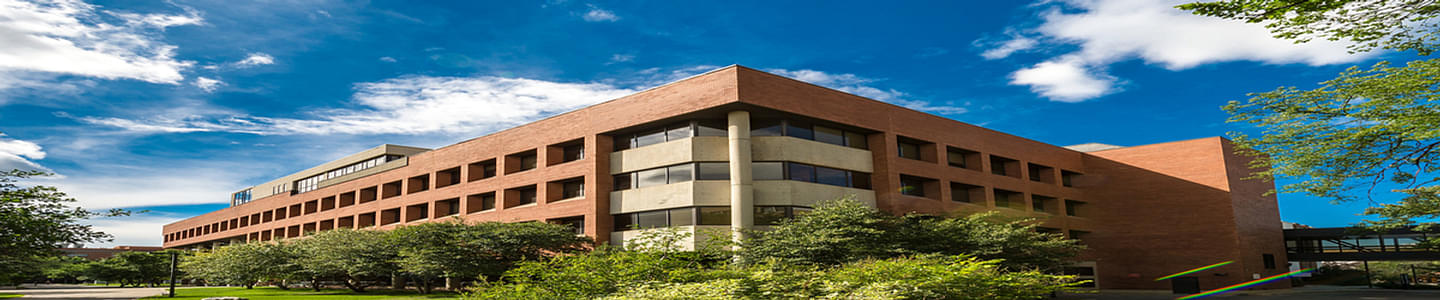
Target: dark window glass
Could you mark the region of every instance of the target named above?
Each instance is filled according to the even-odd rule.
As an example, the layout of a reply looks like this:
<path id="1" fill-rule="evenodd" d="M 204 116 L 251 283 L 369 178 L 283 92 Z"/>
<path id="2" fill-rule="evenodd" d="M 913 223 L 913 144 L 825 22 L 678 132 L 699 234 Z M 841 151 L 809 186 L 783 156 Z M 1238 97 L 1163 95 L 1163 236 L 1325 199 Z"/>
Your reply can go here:
<path id="1" fill-rule="evenodd" d="M 566 199 L 571 198 L 580 197 L 584 196 L 584 180 L 575 180 L 562 183 L 562 199 Z"/>
<path id="2" fill-rule="evenodd" d="M 815 178 L 814 167 L 808 165 L 793 163 L 787 163 L 789 180 L 803 181 L 808 182 L 815 182 Z"/>
<path id="3" fill-rule="evenodd" d="M 1035 197 L 1032 196 L 1032 207 L 1035 212 L 1046 212 L 1046 204 L 1047 200 L 1045 198 Z"/>
<path id="4" fill-rule="evenodd" d="M 496 164 L 492 163 L 487 163 L 482 166 L 482 174 L 483 174 L 482 178 L 488 178 L 496 176 Z"/>
<path id="5" fill-rule="evenodd" d="M 517 200 L 517 204 L 529 204 L 536 203 L 537 195 L 536 189 L 530 188 L 518 190 L 519 198 Z"/>
<path id="6" fill-rule="evenodd" d="M 780 136 L 783 134 L 782 127 L 782 122 L 778 120 L 758 120 L 752 123 L 752 129 L 751 136 Z"/>
<path id="7" fill-rule="evenodd" d="M 897 150 L 900 157 L 918 160 L 920 159 L 919 149 L 919 145 L 908 143 L 900 142 L 902 143 L 898 143 L 898 148 Z"/>
<path id="8" fill-rule="evenodd" d="M 1095 276 L 1094 267 L 1064 267 L 1062 273 L 1063 275 L 1082 276 Z"/>
<path id="9" fill-rule="evenodd" d="M 665 185 L 667 180 L 666 169 L 664 168 L 655 169 L 636 172 L 637 179 L 635 187 L 640 188 L 654 186 Z"/>
<path id="10" fill-rule="evenodd" d="M 815 167 L 816 183 L 839 186 L 849 186 L 849 180 L 847 176 L 847 171 L 821 167 Z"/>
<path id="11" fill-rule="evenodd" d="M 614 136 L 613 143 L 614 151 L 620 151 L 629 149 L 633 147 L 634 138 L 634 134 L 629 134 L 625 135 Z"/>
<path id="12" fill-rule="evenodd" d="M 633 187 L 633 179 L 634 173 L 627 173 L 625 174 L 615 175 L 613 180 L 614 186 L 615 191 L 627 190 Z"/>
<path id="13" fill-rule="evenodd" d="M 579 160 L 584 158 L 584 144 L 577 144 L 575 145 L 565 146 L 563 149 L 563 154 L 562 161 L 568 162 L 571 161 Z"/>
<path id="14" fill-rule="evenodd" d="M 784 163 L 780 162 L 754 162 L 752 165 L 752 174 L 753 180 L 784 180 Z"/>
<path id="15" fill-rule="evenodd" d="M 689 122 L 680 124 L 673 125 L 666 131 L 667 140 L 672 141 L 678 140 L 691 137 L 692 131 Z"/>
<path id="16" fill-rule="evenodd" d="M 698 221 L 699 225 L 730 225 L 730 211 L 729 207 L 699 207 Z"/>
<path id="17" fill-rule="evenodd" d="M 792 212 L 791 215 L 794 216 L 799 216 L 810 213 L 813 209 L 805 207 L 793 207 L 791 208 Z"/>
<path id="18" fill-rule="evenodd" d="M 1070 237 L 1068 238 L 1078 240 L 1080 240 L 1082 243 L 1087 235 L 1088 236 L 1090 232 L 1084 231 L 1074 230 L 1070 230 L 1069 233 Z"/>
<path id="19" fill-rule="evenodd" d="M 640 228 L 668 227 L 668 215 L 667 211 L 661 210 L 662 211 L 657 211 L 636 213 L 637 217 L 637 223 Z"/>
<path id="20" fill-rule="evenodd" d="M 754 214 L 754 225 L 773 225 L 777 224 L 782 220 L 786 218 L 786 207 L 772 206 L 756 206 Z"/>
<path id="21" fill-rule="evenodd" d="M 789 121 L 786 128 L 786 135 L 788 136 L 805 139 L 812 140 L 814 139 L 814 133 L 811 128 L 808 124 Z"/>
<path id="22" fill-rule="evenodd" d="M 729 180 L 729 163 L 697 163 L 697 180 Z"/>
<path id="23" fill-rule="evenodd" d="M 666 141 L 666 132 L 663 130 L 657 130 L 650 132 L 646 132 L 638 134 L 636 136 L 633 147 L 641 147 L 661 143 Z"/>
<path id="24" fill-rule="evenodd" d="M 862 149 L 868 149 L 868 143 L 866 135 L 860 133 L 852 132 L 845 132 L 845 138 L 846 142 L 845 145 L 850 147 Z"/>
<path id="25" fill-rule="evenodd" d="M 905 195 L 925 197 L 924 185 L 924 181 L 917 178 L 902 177 L 900 181 L 901 185 L 900 188 L 900 192 Z"/>
<path id="26" fill-rule="evenodd" d="M 820 126 L 814 126 L 814 140 L 820 142 L 843 146 L 846 145 L 844 132 L 838 129 L 831 128 Z"/>
<path id="27" fill-rule="evenodd" d="M 968 168 L 966 160 L 965 153 L 957 151 L 952 150 L 947 152 L 947 161 L 950 166 L 962 168 Z"/>
<path id="28" fill-rule="evenodd" d="M 520 170 L 527 170 L 536 168 L 538 160 L 537 155 L 525 155 L 520 158 Z"/>
<path id="29" fill-rule="evenodd" d="M 614 216 L 614 230 L 619 231 L 631 230 L 635 225 L 634 214 L 620 214 Z"/>
<path id="30" fill-rule="evenodd" d="M 495 208 L 495 195 L 492 193 L 481 196 L 481 206 L 482 210 L 489 210 Z"/>
<path id="31" fill-rule="evenodd" d="M 553 220 L 552 223 L 562 225 L 569 226 L 573 230 L 575 234 L 584 234 L 584 217 L 579 216 L 575 217 L 572 217 Z"/>
<path id="32" fill-rule="evenodd" d="M 690 164 L 682 164 L 668 167 L 668 183 L 676 183 L 685 182 L 693 180 L 693 173 L 694 165 Z"/>
<path id="33" fill-rule="evenodd" d="M 856 172 L 850 172 L 850 187 L 861 189 L 872 189 L 870 174 L 866 173 Z"/>
<path id="34" fill-rule="evenodd" d="M 1066 200 L 1065 202 L 1066 216 L 1077 216 L 1080 209 L 1079 207 L 1084 204 L 1082 203 L 1084 202 Z"/>
<path id="35" fill-rule="evenodd" d="M 670 226 L 687 226 L 694 225 L 694 208 L 690 207 L 685 208 L 680 208 L 670 209 L 669 212 Z"/>
<path id="36" fill-rule="evenodd" d="M 1262 258 L 1264 267 L 1267 269 L 1275 269 L 1276 265 L 1275 258 L 1273 254 L 1262 254 Z"/>
<path id="37" fill-rule="evenodd" d="M 702 120 L 697 122 L 697 127 L 696 136 L 728 136 L 727 122 L 723 120 Z"/>

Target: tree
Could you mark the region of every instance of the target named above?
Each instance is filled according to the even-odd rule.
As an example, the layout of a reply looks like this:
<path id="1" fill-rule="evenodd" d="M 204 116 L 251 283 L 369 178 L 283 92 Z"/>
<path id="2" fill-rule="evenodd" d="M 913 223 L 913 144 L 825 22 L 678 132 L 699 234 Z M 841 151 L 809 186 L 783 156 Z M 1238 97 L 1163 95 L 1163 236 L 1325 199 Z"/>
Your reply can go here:
<path id="1" fill-rule="evenodd" d="M 1440 188 L 1437 184 L 1436 148 L 1440 143 L 1440 109 L 1435 101 L 1440 82 L 1440 59 L 1412 61 L 1401 68 L 1382 61 L 1369 69 L 1351 68 L 1311 91 L 1285 86 L 1269 92 L 1252 94 L 1247 102 L 1231 101 L 1222 108 L 1231 114 L 1230 122 L 1250 123 L 1262 129 L 1261 135 L 1254 137 L 1241 133 L 1230 133 L 1241 153 L 1255 157 L 1252 167 L 1262 170 L 1253 175 L 1258 178 L 1289 177 L 1300 181 L 1280 187 L 1282 192 L 1300 192 L 1341 202 L 1358 200 L 1355 191 L 1364 189 L 1367 201 L 1375 189 L 1395 184 L 1404 198 L 1396 204 L 1382 204 L 1372 201 L 1366 214 L 1382 218 L 1364 223 L 1382 228 L 1416 224 L 1415 219 L 1432 219 L 1440 215 Z M 1387 1 L 1379 0 L 1230 0 L 1178 6 L 1197 14 L 1264 23 L 1279 37 L 1305 42 L 1315 37 L 1358 42 L 1352 51 L 1367 51 L 1377 48 L 1415 51 L 1421 55 L 1428 55 L 1436 49 L 1436 16 L 1440 11 L 1440 2 L 1415 0 Z M 1423 245 L 1440 247 L 1440 241 L 1432 241 Z M 1435 223 L 1419 223 L 1424 227 L 1432 227 Z"/>
<path id="2" fill-rule="evenodd" d="M 76 201 L 54 187 L 39 185 L 21 185 L 19 181 L 34 177 L 49 176 L 47 172 L 13 170 L 0 173 L 0 283 L 11 282 L 16 279 L 11 276 L 33 268 L 32 264 L 41 257 L 56 254 L 55 249 L 67 245 L 109 240 L 110 236 L 94 230 L 91 226 L 78 223 L 83 220 L 93 217 L 122 216 L 131 213 L 124 210 L 112 210 L 105 212 L 93 212 L 69 205 Z"/>
<path id="3" fill-rule="evenodd" d="M 169 262 L 168 255 L 163 255 L 159 253 L 141 252 L 133 252 L 117 252 L 113 257 L 105 259 L 103 263 L 114 265 L 116 267 L 124 270 L 125 278 L 121 281 L 128 281 L 136 285 L 142 284 L 147 284 L 152 287 L 156 286 L 160 281 L 165 280 L 169 273 Z"/>
<path id="4" fill-rule="evenodd" d="M 541 259 L 557 253 L 573 252 L 585 249 L 590 242 L 589 238 L 575 235 L 572 229 L 560 225 L 530 222 L 522 223 L 503 223 L 491 222 L 469 225 L 455 219 L 450 221 L 426 223 L 398 228 L 390 232 L 398 247 L 398 257 L 396 261 L 401 271 L 417 279 L 422 292 L 429 293 L 433 282 L 437 279 L 472 278 L 482 275 L 499 275 L 519 261 Z"/>
<path id="5" fill-rule="evenodd" d="M 1433 19 L 1440 10 L 1440 3 L 1427 0 L 1227 0 L 1223 1 L 1193 3 L 1177 6 L 1199 15 L 1241 20 L 1251 23 L 1263 23 L 1279 38 L 1295 40 L 1299 44 L 1317 38 L 1354 41 L 1351 50 L 1361 52 L 1377 48 L 1401 50 L 1413 50 L 1422 55 L 1428 55 L 1436 50 L 1437 24 Z"/>
<path id="6" fill-rule="evenodd" d="M 261 282 L 271 281 L 283 286 L 283 280 L 295 274 L 297 266 L 290 262 L 294 259 L 293 252 L 285 248 L 287 244 L 263 243 L 246 243 L 229 245 L 204 252 L 199 252 L 183 261 L 180 267 L 190 277 L 215 283 L 240 285 L 248 289 Z"/>
<path id="7" fill-rule="evenodd" d="M 1024 219 L 1009 221 L 1001 220 L 992 212 L 952 218 L 926 215 L 888 216 L 863 203 L 846 198 L 819 203 L 811 212 L 783 222 L 769 230 L 750 233 L 739 253 L 745 261 L 758 262 L 767 259 L 776 259 L 793 264 L 838 265 L 868 259 L 879 259 L 920 254 L 970 255 L 983 259 L 1000 259 L 1004 266 L 1017 269 L 1052 268 L 1059 267 L 1079 253 L 1084 248 L 1072 240 L 1066 240 L 1057 235 L 1034 232 L 1033 220 Z"/>
<path id="8" fill-rule="evenodd" d="M 298 275 L 310 280 L 312 288 L 318 291 L 322 279 L 335 279 L 340 281 L 348 288 L 357 292 L 363 292 L 368 280 L 392 276 L 398 269 L 394 263 L 397 258 L 396 246 L 384 231 L 338 229 L 327 231 L 322 231 L 305 238 L 291 241 L 289 245 L 294 252 L 293 261 Z"/>

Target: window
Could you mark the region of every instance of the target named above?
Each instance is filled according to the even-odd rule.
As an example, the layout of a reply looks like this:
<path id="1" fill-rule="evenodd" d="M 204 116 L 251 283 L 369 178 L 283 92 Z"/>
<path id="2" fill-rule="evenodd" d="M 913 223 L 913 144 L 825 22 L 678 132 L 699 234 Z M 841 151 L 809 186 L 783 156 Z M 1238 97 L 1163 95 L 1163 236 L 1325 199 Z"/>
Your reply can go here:
<path id="1" fill-rule="evenodd" d="M 648 228 L 665 227 L 669 226 L 669 216 L 668 211 L 663 210 L 657 211 L 636 213 L 636 217 L 637 221 L 636 225 L 640 228 Z"/>
<path id="2" fill-rule="evenodd" d="M 793 121 L 786 121 L 787 125 L 785 135 L 787 136 L 810 140 L 814 140 L 815 136 L 810 126 L 810 125 Z"/>
<path id="3" fill-rule="evenodd" d="M 752 124 L 751 136 L 783 136 L 783 122 L 779 120 L 754 120 Z"/>
<path id="4" fill-rule="evenodd" d="M 681 164 L 668 167 L 668 183 L 676 183 L 685 182 L 693 180 L 694 173 L 693 175 L 694 164 Z"/>
<path id="5" fill-rule="evenodd" d="M 784 163 L 780 162 L 754 162 L 752 165 L 752 173 L 753 180 L 785 180 L 784 171 Z"/>
<path id="6" fill-rule="evenodd" d="M 1002 208 L 1023 209 L 1023 193 L 1000 189 L 994 189 L 995 207 Z"/>
<path id="7" fill-rule="evenodd" d="M 467 205 L 467 213 L 473 213 L 495 209 L 496 205 L 495 200 L 496 200 L 495 193 L 490 192 L 488 193 L 470 195 L 466 197 Z"/>
<path id="8" fill-rule="evenodd" d="M 1085 206 L 1085 202 L 1078 201 L 1072 200 L 1064 200 L 1065 205 L 1066 215 L 1069 216 L 1083 216 L 1083 206 Z"/>
<path id="9" fill-rule="evenodd" d="M 841 130 L 822 126 L 814 126 L 814 140 L 820 142 L 838 145 L 845 145 L 847 144 L 845 132 Z"/>
<path id="10" fill-rule="evenodd" d="M 451 199 L 443 200 L 435 202 L 435 215 L 440 216 L 447 216 L 459 214 L 460 210 L 460 200 L 456 198 Z"/>
<path id="11" fill-rule="evenodd" d="M 926 197 L 925 188 L 925 179 L 911 176 L 904 176 L 902 175 L 900 179 L 900 189 L 901 194 L 905 195 L 922 197 Z"/>
<path id="12" fill-rule="evenodd" d="M 1276 267 L 1275 256 L 1272 254 L 1262 254 L 1262 258 L 1264 267 L 1267 269 L 1275 269 Z"/>
<path id="13" fill-rule="evenodd" d="M 614 175 L 613 182 L 613 190 L 616 191 L 627 190 L 634 187 L 633 182 L 636 173 L 626 173 L 624 174 Z"/>
<path id="14" fill-rule="evenodd" d="M 691 137 L 692 135 L 692 129 L 690 123 L 683 123 L 669 126 L 666 131 L 666 135 L 667 141 L 673 141 Z"/>
<path id="15" fill-rule="evenodd" d="M 1020 178 L 1019 167 L 1019 161 L 1013 159 L 992 155 L 990 157 L 992 174 Z"/>
<path id="16" fill-rule="evenodd" d="M 425 191 L 429 189 L 429 184 L 430 178 L 428 174 L 409 178 L 407 184 L 407 190 L 406 194 L 421 192 Z"/>
<path id="17" fill-rule="evenodd" d="M 729 180 L 729 163 L 698 163 L 696 167 L 696 180 Z"/>
<path id="18" fill-rule="evenodd" d="M 839 186 L 849 186 L 848 171 L 821 167 L 815 167 L 815 173 L 816 183 Z"/>
<path id="19" fill-rule="evenodd" d="M 849 172 L 850 178 L 850 187 L 861 189 L 867 189 L 867 190 L 872 188 L 870 178 L 870 174 L 866 173 L 856 172 Z"/>
<path id="20" fill-rule="evenodd" d="M 454 167 L 454 168 L 443 170 L 435 173 L 436 178 L 435 182 L 436 188 L 441 188 L 461 183 L 461 171 L 460 167 Z"/>
<path id="21" fill-rule="evenodd" d="M 504 159 L 504 174 L 510 174 L 535 169 L 537 166 L 538 161 L 537 150 L 533 149 L 512 154 L 506 155 Z"/>
<path id="22" fill-rule="evenodd" d="M 579 179 L 566 181 L 562 183 L 562 194 L 561 199 L 567 199 L 580 197 L 584 197 L 584 182 L 583 178 Z"/>
<path id="23" fill-rule="evenodd" d="M 696 122 L 696 136 L 722 136 L 720 137 L 728 136 L 728 125 L 726 120 L 701 120 Z"/>
<path id="24" fill-rule="evenodd" d="M 730 207 L 699 207 L 698 220 L 699 225 L 730 225 Z"/>
<path id="25" fill-rule="evenodd" d="M 1033 211 L 1038 212 L 1049 213 L 1053 213 L 1058 210 L 1057 203 L 1057 199 L 1053 197 L 1032 194 L 1031 199 Z"/>
<path id="26" fill-rule="evenodd" d="M 575 234 L 585 234 L 584 216 L 573 216 L 573 217 L 569 217 L 549 220 L 549 223 L 567 226 L 573 229 Z"/>
<path id="27" fill-rule="evenodd" d="M 318 189 L 318 182 L 343 176 L 379 165 L 389 161 L 397 160 L 403 157 L 398 155 L 385 155 L 373 158 L 344 167 L 330 170 L 317 175 L 296 181 L 295 186 L 299 187 L 297 192 L 302 193 Z"/>
<path id="28" fill-rule="evenodd" d="M 812 166 L 794 163 L 787 163 L 788 178 L 792 180 L 808 182 L 815 182 L 815 168 Z"/>
<path id="29" fill-rule="evenodd" d="M 520 158 L 520 171 L 534 169 L 537 165 L 538 161 L 538 157 L 533 154 L 522 156 Z"/>
<path id="30" fill-rule="evenodd" d="M 950 182 L 951 196 L 951 200 L 955 202 L 970 203 L 984 202 L 984 187 L 955 182 Z"/>
<path id="31" fill-rule="evenodd" d="M 917 160 L 921 159 L 920 152 L 920 145 L 912 143 L 904 142 L 897 143 L 898 147 L 897 152 L 900 157 Z"/>
<path id="32" fill-rule="evenodd" d="M 1027 170 L 1030 181 L 1049 183 L 1053 184 L 1055 182 L 1054 173 L 1054 168 L 1042 165 L 1031 163 L 1027 163 Z"/>
<path id="33" fill-rule="evenodd" d="M 849 132 L 845 132 L 846 146 L 861 149 L 868 149 L 868 142 L 865 134 L 854 132 Z"/>
<path id="34" fill-rule="evenodd" d="M 248 189 L 232 194 L 232 206 L 248 203 L 251 199 L 251 189 Z"/>
<path id="35" fill-rule="evenodd" d="M 493 159 L 483 161 L 469 164 L 468 166 L 469 172 L 467 181 L 474 181 L 494 177 L 496 176 L 496 161 Z"/>
<path id="36" fill-rule="evenodd" d="M 632 148 L 636 148 L 656 144 L 661 143 L 666 141 L 666 131 L 662 129 L 657 129 L 652 131 L 639 133 L 635 136 Z"/>
<path id="37" fill-rule="evenodd" d="M 756 206 L 753 217 L 755 225 L 774 225 L 778 224 L 789 215 L 787 207 L 771 206 Z"/>
<path id="38" fill-rule="evenodd" d="M 1073 187 L 1073 180 L 1081 175 L 1080 173 L 1065 170 L 1061 170 L 1061 177 L 1062 185 L 1066 187 Z"/>
<path id="39" fill-rule="evenodd" d="M 520 205 L 536 203 L 537 197 L 537 192 L 535 188 L 531 187 L 531 188 L 520 189 L 519 192 L 518 204 Z"/>
<path id="40" fill-rule="evenodd" d="M 505 191 L 503 202 L 504 202 L 504 207 L 508 208 L 517 206 L 528 205 L 537 203 L 537 190 L 535 185 L 509 189 Z"/>
<path id="41" fill-rule="evenodd" d="M 398 180 L 396 181 L 390 182 L 382 185 L 382 194 L 381 198 L 384 199 L 402 195 L 402 181 Z"/>
<path id="42" fill-rule="evenodd" d="M 981 162 L 979 153 L 977 152 L 959 148 L 951 147 L 947 147 L 947 164 L 953 167 L 975 170 L 981 170 Z"/>
<path id="43" fill-rule="evenodd" d="M 635 187 L 638 188 L 663 185 L 667 184 L 667 177 L 666 168 L 655 169 L 640 171 L 635 173 L 637 178 Z"/>
<path id="44" fill-rule="evenodd" d="M 564 146 L 562 149 L 562 155 L 561 162 L 567 162 L 579 160 L 584 159 L 584 147 L 583 143 L 571 144 L 573 145 Z"/>
<path id="45" fill-rule="evenodd" d="M 1070 230 L 1069 233 L 1069 239 L 1080 240 L 1082 243 L 1086 237 L 1091 233 L 1087 231 L 1074 230 Z"/>
<path id="46" fill-rule="evenodd" d="M 703 120 L 701 121 L 689 121 L 673 124 L 660 128 L 647 130 L 632 134 L 624 134 L 616 136 L 614 142 L 616 151 L 640 147 L 697 136 L 727 136 L 725 121 L 713 120 Z"/>

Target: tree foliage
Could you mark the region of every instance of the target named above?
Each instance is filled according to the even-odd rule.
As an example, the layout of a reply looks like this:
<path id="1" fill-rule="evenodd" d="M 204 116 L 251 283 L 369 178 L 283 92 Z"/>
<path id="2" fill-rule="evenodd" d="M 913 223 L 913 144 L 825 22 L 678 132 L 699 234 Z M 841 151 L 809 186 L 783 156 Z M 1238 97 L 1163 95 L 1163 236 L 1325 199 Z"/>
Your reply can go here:
<path id="1" fill-rule="evenodd" d="M 1351 51 L 1368 51 L 1376 48 L 1402 50 L 1413 50 L 1422 55 L 1428 55 L 1436 49 L 1436 30 L 1439 25 L 1434 18 L 1440 10 L 1440 3 L 1428 0 L 1225 0 L 1180 5 L 1179 8 L 1191 11 L 1195 14 L 1264 24 L 1279 38 L 1294 40 L 1298 43 L 1307 42 L 1317 38 L 1354 41 Z"/>
<path id="2" fill-rule="evenodd" d="M 0 172 L 0 284 L 17 280 L 13 275 L 21 274 L 23 270 L 34 269 L 33 263 L 42 257 L 56 254 L 55 249 L 67 245 L 109 240 L 109 235 L 95 230 L 89 225 L 83 225 L 78 222 L 93 217 L 119 216 L 128 215 L 129 211 L 115 210 L 104 212 L 94 212 L 71 206 L 76 201 L 54 187 L 39 185 L 23 185 L 19 182 L 27 178 L 49 176 L 47 172 L 12 170 L 7 172 Z"/>
<path id="3" fill-rule="evenodd" d="M 423 292 L 429 293 L 431 283 L 437 279 L 447 278 L 468 279 L 483 275 L 498 276 L 521 260 L 541 259 L 556 254 L 578 251 L 586 248 L 591 242 L 588 237 L 578 236 L 569 228 L 559 225 L 529 222 L 525 223 L 498 223 L 492 222 L 469 225 L 456 219 L 451 221 L 427 223 L 398 228 L 390 233 L 398 246 L 397 263 L 400 271 L 418 280 Z"/>
<path id="4" fill-rule="evenodd" d="M 282 281 L 288 279 L 298 271 L 298 266 L 293 263 L 295 254 L 286 244 L 266 243 L 245 243 L 226 246 L 203 252 L 199 252 L 183 261 L 180 267 L 190 278 L 201 279 L 211 283 L 243 286 L 249 289 L 262 282 L 273 282 L 278 285 L 283 285 Z"/>
<path id="5" fill-rule="evenodd" d="M 397 258 L 397 248 L 393 240 L 388 237 L 385 231 L 338 229 L 319 232 L 302 239 L 290 241 L 287 247 L 293 251 L 292 262 L 296 265 L 295 277 L 311 280 L 312 287 L 318 290 L 321 280 L 330 279 L 340 280 L 348 288 L 357 292 L 363 292 L 367 281 L 389 277 L 399 269 L 394 262 Z"/>
<path id="6" fill-rule="evenodd" d="M 918 254 L 973 255 L 982 259 L 1001 259 L 1004 266 L 1018 268 L 1056 268 L 1076 255 L 1083 248 L 1072 240 L 1066 240 L 1058 235 L 1034 232 L 1033 220 L 1003 221 L 991 212 L 951 218 L 924 215 L 894 216 L 886 215 L 863 203 L 848 199 L 821 202 L 811 212 L 793 219 L 784 221 L 770 230 L 753 232 L 745 242 L 740 253 L 744 260 L 754 262 L 775 259 L 794 264 L 836 265 L 868 259 L 879 259 Z"/>

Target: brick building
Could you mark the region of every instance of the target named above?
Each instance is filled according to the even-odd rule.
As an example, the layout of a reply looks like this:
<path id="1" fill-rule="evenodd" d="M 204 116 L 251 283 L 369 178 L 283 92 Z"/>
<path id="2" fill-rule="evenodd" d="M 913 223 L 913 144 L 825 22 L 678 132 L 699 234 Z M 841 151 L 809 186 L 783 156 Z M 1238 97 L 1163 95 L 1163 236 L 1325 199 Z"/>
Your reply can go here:
<path id="1" fill-rule="evenodd" d="M 1071 271 L 1093 277 L 1102 289 L 1168 289 L 1170 284 L 1153 278 L 1230 259 L 1236 262 L 1195 276 L 1204 290 L 1286 272 L 1280 222 L 1271 182 L 1249 179 L 1248 158 L 1235 156 L 1229 140 L 1212 138 L 1130 147 L 1095 144 L 1058 147 L 739 66 L 731 66 L 603 103 L 437 149 L 384 145 L 235 193 L 231 207 L 164 226 L 165 248 L 193 248 L 247 241 L 267 241 L 338 228 L 390 228 L 457 216 L 471 222 L 488 221 L 513 222 L 537 221 L 569 224 L 600 242 L 622 244 L 638 232 L 630 228 L 677 227 L 691 231 L 761 226 L 809 209 L 815 202 L 850 195 L 885 212 L 946 214 L 996 210 L 1004 214 L 1038 217 L 1041 229 L 1081 240 L 1091 248 Z"/>

